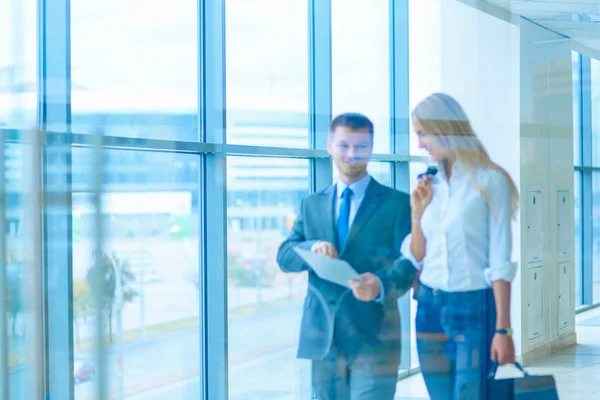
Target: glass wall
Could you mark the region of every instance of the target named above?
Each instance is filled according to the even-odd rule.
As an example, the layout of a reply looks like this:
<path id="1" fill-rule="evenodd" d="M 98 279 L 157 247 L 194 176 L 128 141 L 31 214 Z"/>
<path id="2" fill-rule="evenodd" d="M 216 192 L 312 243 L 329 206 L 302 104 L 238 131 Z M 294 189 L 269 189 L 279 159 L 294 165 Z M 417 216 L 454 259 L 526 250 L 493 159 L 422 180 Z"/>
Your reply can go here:
<path id="1" fill-rule="evenodd" d="M 58 0 L 42 11 L 34 0 L 0 2 L 0 131 L 2 135 L 0 187 L 5 195 L 0 221 L 4 234 L 0 250 L 3 274 L 0 301 L 6 317 L 0 327 L 0 346 L 9 350 L 0 367 L 0 387 L 13 398 L 96 399 L 305 399 L 311 395 L 310 363 L 296 358 L 299 328 L 309 281 L 305 273 L 282 274 L 276 261 L 277 251 L 295 222 L 303 198 L 334 183 L 338 174 L 324 147 L 330 118 L 342 112 L 363 112 L 375 123 L 374 156 L 367 169 L 378 182 L 408 193 L 416 184 L 416 176 L 428 167 L 410 123 L 409 110 L 432 91 L 458 92 L 489 150 L 508 155 L 494 138 L 504 141 L 511 130 L 512 113 L 497 104 L 513 104 L 513 72 L 494 63 L 517 48 L 508 38 L 515 27 L 503 21 L 479 19 L 468 27 L 494 26 L 486 40 L 500 41 L 504 49 L 463 40 L 475 32 L 430 28 L 443 25 L 439 14 L 423 1 L 378 1 L 368 5 L 358 0 L 187 0 L 170 3 L 135 0 L 94 2 Z M 600 62 L 573 53 L 575 272 L 577 306 L 600 304 Z M 413 374 L 418 366 L 413 319 L 417 305 L 410 293 L 399 300 L 404 348 L 398 376 Z M 478 79 L 453 79 L 455 71 Z M 475 54 L 477 63 L 458 64 Z M 456 47 L 440 48 L 451 41 Z"/>
<path id="2" fill-rule="evenodd" d="M 189 378 L 188 384 L 169 388 L 168 393 L 175 398 L 198 398 L 200 381 L 192 379 L 199 375 L 200 362 L 199 255 L 199 157 L 194 155 L 121 150 L 102 150 L 103 163 L 99 167 L 103 176 L 101 221 L 103 236 L 101 263 L 95 263 L 96 236 L 98 228 L 93 185 L 96 166 L 85 161 L 94 159 L 93 149 L 74 148 L 72 153 L 73 169 L 72 191 L 73 337 L 75 399 L 86 399 L 93 394 L 95 370 L 93 353 L 96 313 L 93 302 L 95 291 L 103 291 L 104 340 L 108 350 L 106 365 L 109 372 L 104 390 L 107 396 L 122 389 L 126 399 L 140 392 L 152 391 L 157 397 L 163 388 Z M 103 278 L 98 282 L 96 275 L 98 268 Z"/>
<path id="3" fill-rule="evenodd" d="M 374 143 L 374 152 L 385 153 L 390 151 L 390 37 L 390 1 L 375 1 L 367 8 L 362 0 L 331 0 L 332 12 L 332 107 L 334 115 L 350 111 L 359 111 L 371 117 L 375 128 Z"/>
<path id="4" fill-rule="evenodd" d="M 575 190 L 575 230 L 576 302 L 578 306 L 588 307 L 600 304 L 600 159 L 598 150 L 600 134 L 600 70 L 600 61 L 578 54 L 574 59 L 574 117 L 575 134 L 574 139 Z"/>
<path id="5" fill-rule="evenodd" d="M 592 58 L 590 68 L 591 86 L 590 90 L 591 102 L 591 135 L 592 167 L 600 167 L 600 61 Z M 593 269 L 592 273 L 593 279 L 593 303 L 600 303 L 600 171 L 595 171 L 592 179 L 593 183 L 592 187 L 593 203 L 593 244 L 592 248 L 593 254 Z"/>
<path id="6" fill-rule="evenodd" d="M 574 176 L 574 234 L 575 238 L 574 240 L 575 276 L 576 307 L 583 305 L 583 273 L 582 252 L 583 248 L 582 237 L 582 231 L 583 227 L 582 222 L 582 198 L 581 194 L 582 190 L 581 179 L 581 174 L 579 171 L 575 171 Z"/>
<path id="7" fill-rule="evenodd" d="M 42 378 L 42 355 L 41 351 L 42 327 L 40 323 L 42 290 L 39 266 L 41 258 L 41 233 L 36 222 L 39 217 L 39 147 L 37 141 L 30 138 L 26 143 L 17 143 L 7 140 L 9 134 L 4 129 L 31 129 L 36 127 L 37 111 L 38 58 L 37 47 L 37 4 L 34 0 L 19 1 L 3 1 L 0 5 L 0 136 L 0 191 L 2 198 L 0 209 L 0 229 L 4 234 L 0 241 L 0 312 L 2 316 L 0 324 L 0 397 L 12 399 L 37 398 L 40 393 L 37 380 Z"/>
<path id="8" fill-rule="evenodd" d="M 582 203 L 581 192 L 582 188 L 581 175 L 581 171 L 574 171 L 574 234 L 575 238 L 574 245 L 575 273 L 576 307 L 583 305 L 583 287 L 582 283 L 583 277 L 583 272 L 582 255 L 583 249 L 582 234 L 583 226 L 581 222 L 582 214 L 581 201 Z M 581 149 L 582 141 L 582 107 L 581 103 L 582 99 L 582 72 L 581 67 L 580 54 L 572 51 L 573 71 L 573 134 L 574 166 L 582 165 Z"/>
<path id="9" fill-rule="evenodd" d="M 593 278 L 592 297 L 593 304 L 600 302 L 600 172 L 596 172 L 592 174 L 592 192 L 593 196 L 592 207 L 592 275 Z"/>
<path id="10" fill-rule="evenodd" d="M 193 141 L 198 140 L 197 110 L 198 106 L 198 47 L 197 0 L 185 0 L 170 4 L 158 1 L 151 3 L 138 0 L 124 2 L 114 1 L 101 2 L 77 1 L 71 3 L 71 94 L 72 130 L 78 133 L 93 133 L 100 129 L 103 135 L 126 137 Z"/>
<path id="11" fill-rule="evenodd" d="M 37 113 L 36 104 L 37 100 L 36 95 L 38 81 L 37 76 L 37 18 L 36 14 L 37 4 L 35 0 L 25 0 L 21 1 L 11 0 L 0 3 L 0 128 L 35 128 Z"/>
<path id="12" fill-rule="evenodd" d="M 323 144 L 332 115 L 348 111 L 364 113 L 375 123 L 375 154 L 367 169 L 378 182 L 408 192 L 408 163 L 419 159 L 408 154 L 408 121 L 408 78 L 408 72 L 391 66 L 409 62 L 398 44 L 409 42 L 407 32 L 392 29 L 395 23 L 407 25 L 408 9 L 393 9 L 399 3 L 384 1 L 368 7 L 357 1 L 332 1 L 330 10 L 320 2 L 265 0 L 188 0 L 174 4 L 111 1 L 102 3 L 57 1 L 37 17 L 34 2 L 7 1 L 0 5 L 0 104 L 0 132 L 3 136 L 4 185 L 7 195 L 4 212 L 5 244 L 0 251 L 5 266 L 8 290 L 5 298 L 9 380 L 0 368 L 0 388 L 10 388 L 11 398 L 97 399 L 306 399 L 311 393 L 310 363 L 296 358 L 299 328 L 308 284 L 306 274 L 282 274 L 276 262 L 277 250 L 296 220 L 302 198 L 333 183 L 337 173 Z M 403 337 L 411 338 L 409 300 L 401 303 Z M 399 370 L 405 375 L 415 372 L 416 353 L 405 354 Z M 7 129 L 33 127 L 42 132 L 31 136 Z"/>
<path id="13" fill-rule="evenodd" d="M 520 104 L 514 71 L 496 66 L 499 59 L 516 55 L 519 41 L 513 25 L 471 9 L 454 21 L 474 29 L 490 26 L 485 40 L 502 44 L 500 48 L 478 39 L 476 30 L 453 30 L 440 16 L 466 4 L 453 2 L 434 11 L 426 1 L 377 1 L 370 4 L 357 0 L 187 0 L 170 3 L 138 0 L 101 2 L 57 0 L 41 11 L 33 0 L 0 2 L 0 192 L 5 193 L 0 223 L 4 233 L 0 246 L 0 305 L 6 316 L 0 326 L 0 349 L 9 349 L 0 366 L 0 388 L 13 398 L 94 399 L 307 399 L 311 393 L 311 364 L 296 357 L 303 305 L 308 288 L 307 273 L 283 274 L 276 262 L 277 251 L 296 221 L 303 198 L 335 183 L 338 173 L 325 148 L 329 120 L 341 112 L 362 112 L 375 123 L 374 154 L 367 171 L 380 183 L 408 193 L 416 184 L 416 176 L 428 167 L 410 123 L 409 110 L 432 91 L 458 93 L 488 149 L 505 157 L 498 162 L 511 163 L 516 136 L 521 110 L 504 109 L 498 104 Z M 575 272 L 577 306 L 590 306 L 600 302 L 600 62 L 573 52 Z M 414 325 L 416 305 L 411 293 L 398 300 L 404 349 L 398 376 L 412 375 L 418 366 Z"/>
<path id="14" fill-rule="evenodd" d="M 308 8 L 305 0 L 291 0 L 283 2 L 276 0 L 225 0 L 226 25 L 227 93 L 227 143 L 261 146 L 308 148 L 309 144 L 308 123 L 309 90 L 308 57 Z"/>
<path id="15" fill-rule="evenodd" d="M 228 311 L 229 336 L 228 343 L 229 365 L 229 392 L 231 398 L 250 398 L 256 393 L 283 396 L 290 393 L 299 398 L 308 398 L 310 394 L 310 362 L 296 359 L 295 354 L 307 285 L 307 273 L 283 274 L 276 263 L 277 250 L 289 232 L 299 208 L 301 200 L 309 194 L 309 160 L 270 158 L 230 157 L 227 161 L 227 195 Z"/>
<path id="16" fill-rule="evenodd" d="M 581 78 L 581 68 L 580 55 L 576 52 L 572 52 L 573 70 L 572 81 L 573 79 L 573 119 L 574 143 L 573 147 L 574 153 L 574 165 L 581 165 L 581 114 L 582 110 L 581 101 L 582 92 L 581 87 L 582 83 Z"/>
<path id="17" fill-rule="evenodd" d="M 39 214 L 37 179 L 29 165 L 35 165 L 34 159 L 37 146 L 30 144 L 6 144 L 1 155 L 6 167 L 13 166 L 6 174 L 3 184 L 6 195 L 6 207 L 3 213 L 2 226 L 6 234 L 3 246 L 5 266 L 5 278 L 6 295 L 2 297 L 5 301 L 3 306 L 6 317 L 3 322 L 6 335 L 2 340 L 2 346 L 6 343 L 8 354 L 5 365 L 8 369 L 8 388 L 9 398 L 34 398 L 38 392 L 35 382 L 39 370 L 35 364 L 41 362 L 41 354 L 36 353 L 39 348 L 34 341 L 41 339 L 40 325 L 37 317 L 41 314 L 40 303 L 41 293 L 36 292 L 40 289 L 41 277 L 39 271 L 35 266 L 39 263 L 41 255 L 39 247 L 41 236 L 35 221 Z M 15 158 L 21 162 L 14 163 Z M 3 381 L 1 389 L 5 389 Z"/>

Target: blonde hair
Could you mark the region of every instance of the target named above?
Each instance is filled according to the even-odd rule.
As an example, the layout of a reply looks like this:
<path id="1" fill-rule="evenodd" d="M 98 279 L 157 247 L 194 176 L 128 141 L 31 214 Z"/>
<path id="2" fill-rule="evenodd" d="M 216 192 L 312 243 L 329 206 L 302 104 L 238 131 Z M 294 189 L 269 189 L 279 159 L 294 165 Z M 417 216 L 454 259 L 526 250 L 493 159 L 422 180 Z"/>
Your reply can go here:
<path id="1" fill-rule="evenodd" d="M 477 172 L 478 167 L 485 169 L 492 169 L 501 173 L 507 180 L 511 193 L 511 208 L 513 217 L 515 216 L 519 205 L 519 196 L 517 187 L 507 171 L 491 160 L 485 148 L 475 134 L 467 116 L 460 104 L 451 96 L 441 93 L 434 93 L 419 103 L 412 112 L 412 117 L 419 122 L 422 128 L 422 134 L 434 136 L 450 157 L 459 162 L 472 177 L 476 186 L 489 204 L 488 198 L 478 181 Z"/>

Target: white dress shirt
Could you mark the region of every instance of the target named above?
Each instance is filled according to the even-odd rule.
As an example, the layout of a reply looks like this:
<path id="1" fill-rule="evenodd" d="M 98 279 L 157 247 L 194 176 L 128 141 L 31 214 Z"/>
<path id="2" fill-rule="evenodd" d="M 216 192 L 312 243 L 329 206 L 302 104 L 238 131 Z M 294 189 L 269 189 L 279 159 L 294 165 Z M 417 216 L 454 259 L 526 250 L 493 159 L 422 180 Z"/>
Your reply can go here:
<path id="1" fill-rule="evenodd" d="M 485 197 L 481 194 L 471 176 L 457 161 L 453 167 L 449 181 L 442 170 L 435 175 L 432 182 L 433 198 L 422 215 L 421 228 L 426 240 L 425 258 L 421 262 L 417 262 L 411 253 L 410 246 L 412 236 L 408 235 L 402 243 L 401 252 L 407 258 L 421 271 L 420 281 L 427 286 L 444 291 L 455 292 L 478 290 L 490 287 L 492 282 L 497 280 L 512 281 L 516 274 L 516 263 L 511 262 L 512 240 L 511 225 L 512 219 L 510 186 L 505 176 L 497 170 L 477 168 L 477 185 L 483 189 Z"/>

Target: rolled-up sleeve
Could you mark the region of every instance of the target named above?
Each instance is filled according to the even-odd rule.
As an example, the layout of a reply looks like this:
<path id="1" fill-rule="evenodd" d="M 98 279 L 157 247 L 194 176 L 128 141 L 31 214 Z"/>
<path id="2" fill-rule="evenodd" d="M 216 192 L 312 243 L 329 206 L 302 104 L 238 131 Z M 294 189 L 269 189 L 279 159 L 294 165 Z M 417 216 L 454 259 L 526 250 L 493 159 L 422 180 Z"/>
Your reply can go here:
<path id="1" fill-rule="evenodd" d="M 422 262 L 417 261 L 412 253 L 410 247 L 412 239 L 412 234 L 408 234 L 403 241 L 401 245 L 400 251 L 403 257 L 409 260 L 413 265 L 416 269 L 420 270 L 422 267 Z"/>
<path id="2" fill-rule="evenodd" d="M 489 261 L 488 267 L 484 272 L 487 283 L 491 285 L 495 281 L 500 280 L 510 282 L 515 278 L 517 269 L 517 264 L 511 261 L 512 245 L 512 195 L 507 179 L 502 173 L 494 171 L 489 180 L 486 192 L 487 201 L 489 205 L 489 253 L 488 257 Z"/>

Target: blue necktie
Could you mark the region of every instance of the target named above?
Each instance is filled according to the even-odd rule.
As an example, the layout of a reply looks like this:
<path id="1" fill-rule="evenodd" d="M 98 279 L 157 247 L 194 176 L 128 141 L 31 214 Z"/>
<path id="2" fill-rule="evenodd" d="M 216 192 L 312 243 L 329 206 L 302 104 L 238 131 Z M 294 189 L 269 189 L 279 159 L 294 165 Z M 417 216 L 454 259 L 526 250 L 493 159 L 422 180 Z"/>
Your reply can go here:
<path id="1" fill-rule="evenodd" d="M 342 197 L 337 224 L 337 230 L 339 247 L 340 251 L 343 249 L 345 241 L 347 237 L 349 229 L 349 222 L 351 203 L 351 197 L 353 193 L 349 187 L 346 187 L 342 194 Z"/>

